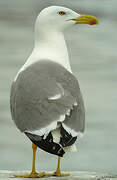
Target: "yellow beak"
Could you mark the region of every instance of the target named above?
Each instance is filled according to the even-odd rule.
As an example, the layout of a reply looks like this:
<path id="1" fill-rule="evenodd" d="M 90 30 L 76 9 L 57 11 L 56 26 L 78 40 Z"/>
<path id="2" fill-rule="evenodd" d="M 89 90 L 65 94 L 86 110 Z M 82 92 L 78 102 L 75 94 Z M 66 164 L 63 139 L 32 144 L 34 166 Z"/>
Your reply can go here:
<path id="1" fill-rule="evenodd" d="M 80 15 L 80 17 L 74 19 L 70 19 L 76 22 L 75 24 L 85 24 L 94 25 L 99 23 L 98 19 L 94 16 L 88 15 Z"/>

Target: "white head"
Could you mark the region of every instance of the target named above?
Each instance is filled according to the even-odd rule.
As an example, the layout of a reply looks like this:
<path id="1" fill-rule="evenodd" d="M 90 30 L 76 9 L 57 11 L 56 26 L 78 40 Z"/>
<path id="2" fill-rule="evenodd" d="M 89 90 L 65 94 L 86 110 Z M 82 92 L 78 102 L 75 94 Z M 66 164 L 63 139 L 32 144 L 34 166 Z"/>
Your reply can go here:
<path id="1" fill-rule="evenodd" d="M 94 24 L 98 24 L 98 21 L 96 17 L 88 15 L 81 15 L 72 10 L 71 9 L 59 6 L 51 6 L 42 10 L 37 18 L 36 24 L 36 28 L 39 28 L 39 26 L 44 27 L 44 29 L 48 30 L 48 27 L 50 30 L 50 28 L 58 31 L 62 31 L 62 32 L 70 27 L 71 27 L 75 24 L 88 24 L 92 25 Z"/>

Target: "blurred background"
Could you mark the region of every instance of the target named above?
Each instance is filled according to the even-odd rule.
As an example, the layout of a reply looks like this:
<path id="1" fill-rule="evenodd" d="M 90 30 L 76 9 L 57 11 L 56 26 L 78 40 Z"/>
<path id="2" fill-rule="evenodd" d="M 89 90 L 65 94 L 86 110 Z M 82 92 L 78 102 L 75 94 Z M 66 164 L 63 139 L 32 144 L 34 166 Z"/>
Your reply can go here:
<path id="1" fill-rule="evenodd" d="M 86 111 L 86 128 L 84 138 L 77 141 L 78 152 L 74 153 L 69 153 L 63 158 L 61 163 L 62 169 L 67 171 L 76 170 L 90 171 L 107 172 L 117 172 L 117 0 L 67 0 L 19 0 L 0 0 L 0 169 L 9 170 L 27 170 L 31 169 L 32 155 L 31 142 L 22 134 L 18 130 L 11 119 L 9 104 L 10 88 L 12 82 L 17 72 L 25 62 L 32 50 L 34 42 L 34 26 L 36 18 L 41 9 L 51 5 L 59 5 L 71 8 L 79 13 L 95 15 L 99 18 L 100 24 L 96 26 L 80 25 L 76 26 L 66 33 L 65 36 L 68 46 L 69 54 L 71 61 L 72 70 L 77 77 L 78 78 L 84 99 Z M 39 171 L 46 170 L 55 170 L 57 160 L 56 156 L 45 153 L 39 149 L 37 155 L 36 166 Z"/>

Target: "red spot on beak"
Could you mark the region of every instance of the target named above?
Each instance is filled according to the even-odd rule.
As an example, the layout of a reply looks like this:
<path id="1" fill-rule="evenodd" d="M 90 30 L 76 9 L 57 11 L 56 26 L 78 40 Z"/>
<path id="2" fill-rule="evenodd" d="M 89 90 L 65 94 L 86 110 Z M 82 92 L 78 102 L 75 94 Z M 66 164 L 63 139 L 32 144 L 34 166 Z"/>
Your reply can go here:
<path id="1" fill-rule="evenodd" d="M 91 20 L 90 25 L 92 25 L 96 24 L 96 21 L 92 21 Z"/>

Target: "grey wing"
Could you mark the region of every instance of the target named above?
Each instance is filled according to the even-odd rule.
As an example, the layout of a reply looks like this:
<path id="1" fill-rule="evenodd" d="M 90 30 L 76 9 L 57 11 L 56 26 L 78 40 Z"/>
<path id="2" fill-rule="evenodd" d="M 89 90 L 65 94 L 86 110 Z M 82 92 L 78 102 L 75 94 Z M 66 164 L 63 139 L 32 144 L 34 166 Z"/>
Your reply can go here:
<path id="1" fill-rule="evenodd" d="M 56 81 L 58 80 L 45 76 L 40 76 L 38 77 L 34 75 L 36 74 L 28 74 L 28 76 L 32 78 L 27 78 L 27 74 L 23 73 L 19 76 L 19 77 L 16 82 L 13 83 L 11 90 L 11 111 L 12 117 L 15 123 L 19 129 L 23 132 L 35 131 L 37 135 L 43 136 L 41 135 L 47 134 L 52 130 L 56 128 L 58 122 L 61 122 L 64 128 L 68 132 L 72 134 L 72 136 L 76 136 L 79 133 L 84 131 L 84 108 L 81 94 L 75 97 L 71 92 L 69 88 L 69 83 L 66 87 L 63 87 L 62 83 Z M 77 90 L 78 90 L 80 94 L 79 86 Z"/>

